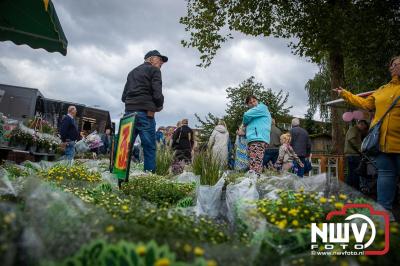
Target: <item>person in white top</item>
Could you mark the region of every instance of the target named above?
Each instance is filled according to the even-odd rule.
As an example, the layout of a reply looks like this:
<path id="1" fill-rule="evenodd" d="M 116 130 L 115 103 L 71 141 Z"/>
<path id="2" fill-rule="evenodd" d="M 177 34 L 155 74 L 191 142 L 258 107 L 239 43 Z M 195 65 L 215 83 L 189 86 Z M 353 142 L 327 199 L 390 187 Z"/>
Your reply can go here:
<path id="1" fill-rule="evenodd" d="M 226 126 L 225 122 L 223 120 L 219 120 L 218 124 L 214 129 L 210 137 L 208 144 L 208 148 L 212 151 L 213 157 L 217 159 L 223 167 L 227 164 L 228 156 L 228 151 L 229 133 Z"/>

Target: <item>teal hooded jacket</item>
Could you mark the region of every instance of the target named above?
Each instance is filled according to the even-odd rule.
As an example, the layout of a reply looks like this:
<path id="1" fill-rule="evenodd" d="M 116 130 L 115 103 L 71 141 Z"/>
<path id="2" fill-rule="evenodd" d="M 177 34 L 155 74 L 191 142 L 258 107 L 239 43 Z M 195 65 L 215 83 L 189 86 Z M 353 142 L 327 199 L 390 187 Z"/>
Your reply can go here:
<path id="1" fill-rule="evenodd" d="M 270 144 L 270 135 L 272 119 L 269 111 L 267 106 L 260 102 L 258 105 L 250 109 L 244 113 L 243 119 L 243 123 L 246 127 L 246 137 L 248 143 L 256 141 L 263 142 Z"/>

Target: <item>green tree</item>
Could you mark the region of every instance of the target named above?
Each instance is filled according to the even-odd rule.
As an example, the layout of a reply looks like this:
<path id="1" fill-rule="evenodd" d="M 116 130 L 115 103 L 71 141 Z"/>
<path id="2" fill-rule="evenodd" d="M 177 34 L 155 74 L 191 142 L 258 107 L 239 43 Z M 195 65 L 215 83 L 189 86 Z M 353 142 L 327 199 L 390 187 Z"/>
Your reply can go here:
<path id="1" fill-rule="evenodd" d="M 303 121 L 304 125 L 304 127 L 310 135 L 312 135 L 318 133 L 318 126 L 314 120 L 313 119 L 314 113 L 315 115 L 315 110 L 314 110 L 311 108 L 310 107 L 307 111 L 307 112 Z"/>
<path id="2" fill-rule="evenodd" d="M 254 36 L 271 36 L 287 38 L 292 38 L 290 45 L 294 53 L 309 58 L 314 62 L 319 63 L 326 57 L 329 68 L 330 80 L 330 89 L 345 85 L 344 65 L 346 60 L 349 60 L 368 73 L 372 69 L 368 68 L 370 61 L 382 61 L 398 52 L 400 46 L 398 39 L 400 28 L 399 12 L 400 8 L 400 1 L 394 0 L 327 0 L 323 1 L 303 0 L 262 0 L 258 1 L 250 0 L 187 0 L 187 15 L 181 18 L 180 22 L 185 25 L 185 29 L 190 32 L 189 40 L 182 40 L 183 46 L 197 48 L 201 54 L 201 66 L 208 66 L 222 44 L 233 37 L 231 32 L 235 31 Z M 341 130 L 340 117 L 341 113 L 333 108 L 330 116 L 332 124 L 333 144 L 333 151 L 337 153 L 343 153 L 343 134 Z M 338 97 L 330 90 L 331 99 Z"/>
<path id="3" fill-rule="evenodd" d="M 196 113 L 195 112 L 195 116 L 197 119 L 199 124 L 196 124 L 196 127 L 201 128 L 201 132 L 200 130 L 198 137 L 200 143 L 204 144 L 208 143 L 208 141 L 214 128 L 218 124 L 219 118 L 211 113 L 207 114 L 204 119 L 200 118 L 200 116 Z"/>

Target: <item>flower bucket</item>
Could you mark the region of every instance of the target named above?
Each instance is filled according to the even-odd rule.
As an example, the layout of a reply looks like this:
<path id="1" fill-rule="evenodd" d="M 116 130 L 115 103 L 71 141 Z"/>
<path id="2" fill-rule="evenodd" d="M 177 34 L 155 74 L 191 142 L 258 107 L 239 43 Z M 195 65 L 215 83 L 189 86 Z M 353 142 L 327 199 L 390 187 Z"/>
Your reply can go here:
<path id="1" fill-rule="evenodd" d="M 37 145 L 32 145 L 29 147 L 29 151 L 32 152 L 32 153 L 37 151 Z"/>

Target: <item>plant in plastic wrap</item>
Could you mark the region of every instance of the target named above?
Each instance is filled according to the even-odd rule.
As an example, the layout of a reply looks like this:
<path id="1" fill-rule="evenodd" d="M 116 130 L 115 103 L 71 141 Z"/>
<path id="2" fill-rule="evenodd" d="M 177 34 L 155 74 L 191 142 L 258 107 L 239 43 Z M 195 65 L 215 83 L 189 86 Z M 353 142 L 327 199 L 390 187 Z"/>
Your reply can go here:
<path id="1" fill-rule="evenodd" d="M 91 150 L 90 149 L 90 148 L 86 142 L 82 139 L 83 140 L 79 140 L 75 145 L 75 150 L 78 154 L 81 153 L 85 153 Z"/>
<path id="2" fill-rule="evenodd" d="M 226 195 L 227 213 L 227 217 L 232 224 L 235 220 L 235 216 L 236 204 L 241 201 L 252 201 L 256 200 L 260 197 L 256 188 L 256 176 L 251 176 L 245 178 L 236 184 L 228 184 L 226 188 Z"/>
<path id="3" fill-rule="evenodd" d="M 222 177 L 216 184 L 212 186 L 206 185 L 202 185 L 198 186 L 197 191 L 197 201 L 195 209 L 197 215 L 207 215 L 214 218 L 218 216 L 220 212 L 221 205 L 221 201 L 222 189 L 226 180 Z"/>
<path id="4" fill-rule="evenodd" d="M 206 185 L 213 186 L 219 181 L 221 169 L 221 163 L 213 156 L 212 152 L 208 151 L 202 151 L 195 155 L 193 159 L 192 167 L 194 174 L 200 176 L 200 181 L 201 185 Z"/>
<path id="5" fill-rule="evenodd" d="M 311 223 L 321 223 L 326 222 L 326 216 L 330 211 L 343 209 L 344 204 L 353 202 L 345 194 L 339 194 L 338 196 L 332 195 L 329 197 L 323 197 L 319 192 L 304 192 L 301 188 L 298 192 L 292 191 L 278 191 L 279 199 L 264 199 L 257 201 L 257 212 L 267 221 L 265 230 L 262 234 L 262 239 L 275 248 L 279 253 L 283 254 L 287 252 L 299 252 L 309 245 Z M 362 202 L 364 199 L 355 199 L 356 202 Z M 356 210 L 361 214 L 366 210 Z M 351 210 L 355 213 L 357 211 Z"/>
<path id="6" fill-rule="evenodd" d="M 88 145 L 90 149 L 95 149 L 100 147 L 103 146 L 103 141 L 102 143 L 101 138 L 97 132 L 98 131 L 94 131 L 87 136 L 85 140 L 86 144 Z"/>

